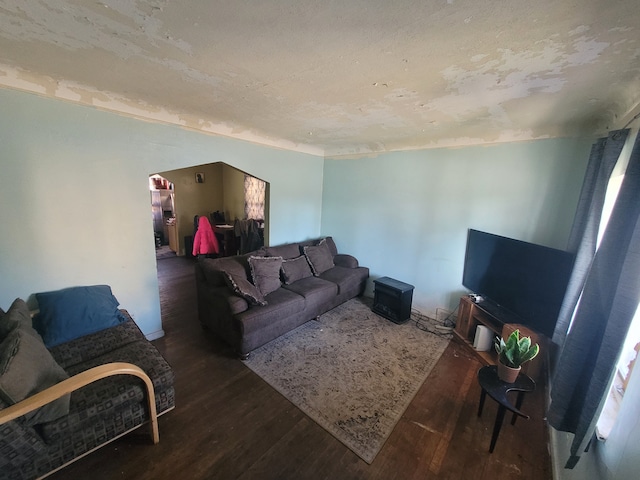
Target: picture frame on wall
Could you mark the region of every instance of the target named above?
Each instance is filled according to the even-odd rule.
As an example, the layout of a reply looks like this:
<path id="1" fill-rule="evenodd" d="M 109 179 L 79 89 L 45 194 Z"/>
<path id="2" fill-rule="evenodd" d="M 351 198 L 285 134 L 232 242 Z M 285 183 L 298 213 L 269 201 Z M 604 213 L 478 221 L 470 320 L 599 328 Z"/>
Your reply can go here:
<path id="1" fill-rule="evenodd" d="M 195 174 L 195 182 L 201 184 L 205 183 L 205 174 L 200 172 L 199 172 Z"/>

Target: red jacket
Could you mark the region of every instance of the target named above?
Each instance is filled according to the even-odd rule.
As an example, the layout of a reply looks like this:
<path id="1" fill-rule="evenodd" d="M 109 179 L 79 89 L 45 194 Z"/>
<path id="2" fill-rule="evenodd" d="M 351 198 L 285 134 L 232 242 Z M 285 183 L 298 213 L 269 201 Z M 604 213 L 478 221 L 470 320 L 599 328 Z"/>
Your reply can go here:
<path id="1" fill-rule="evenodd" d="M 200 216 L 198 220 L 198 228 L 195 234 L 192 252 L 193 256 L 211 254 L 215 253 L 215 254 L 219 253 L 219 247 L 218 242 L 207 217 L 205 216 Z"/>

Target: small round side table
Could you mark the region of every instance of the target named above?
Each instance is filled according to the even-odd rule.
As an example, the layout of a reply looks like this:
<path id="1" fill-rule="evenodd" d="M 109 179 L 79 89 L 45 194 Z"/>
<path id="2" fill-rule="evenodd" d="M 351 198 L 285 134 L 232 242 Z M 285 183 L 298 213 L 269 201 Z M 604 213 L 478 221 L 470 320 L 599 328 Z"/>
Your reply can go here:
<path id="1" fill-rule="evenodd" d="M 477 417 L 481 417 L 485 399 L 487 394 L 498 403 L 498 410 L 493 430 L 489 452 L 493 452 L 503 421 L 506 410 L 513 412 L 511 424 L 514 425 L 518 416 L 528 419 L 530 417 L 520 411 L 524 398 L 524 393 L 535 391 L 535 383 L 530 377 L 521 372 L 514 383 L 506 383 L 499 379 L 496 365 L 490 365 L 481 367 L 478 373 L 478 380 L 482 389 Z M 511 402 L 506 394 L 512 391 L 518 392 L 515 407 Z"/>

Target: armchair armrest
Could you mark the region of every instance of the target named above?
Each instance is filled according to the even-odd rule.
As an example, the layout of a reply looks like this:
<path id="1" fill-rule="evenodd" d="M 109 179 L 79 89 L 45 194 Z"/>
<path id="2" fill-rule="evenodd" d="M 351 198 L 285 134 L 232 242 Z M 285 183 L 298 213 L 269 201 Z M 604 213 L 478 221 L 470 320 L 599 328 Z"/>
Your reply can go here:
<path id="1" fill-rule="evenodd" d="M 150 420 L 152 441 L 156 445 L 159 441 L 159 436 L 154 388 L 151 379 L 142 369 L 133 364 L 121 362 L 114 362 L 92 368 L 73 376 L 0 411 L 0 425 L 4 424 L 41 407 L 46 404 L 100 379 L 115 375 L 132 375 L 142 379 L 146 386 Z"/>

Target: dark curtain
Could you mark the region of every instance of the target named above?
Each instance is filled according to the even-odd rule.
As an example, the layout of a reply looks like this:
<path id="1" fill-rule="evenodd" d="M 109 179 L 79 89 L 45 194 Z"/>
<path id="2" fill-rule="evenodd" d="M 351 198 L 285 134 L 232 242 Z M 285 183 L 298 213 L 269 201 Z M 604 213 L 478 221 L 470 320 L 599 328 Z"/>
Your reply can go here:
<path id="1" fill-rule="evenodd" d="M 548 414 L 549 424 L 559 430 L 574 433 L 574 439 L 571 446 L 571 457 L 567 460 L 566 468 L 573 468 L 592 437 L 597 419 L 603 406 L 628 329 L 637 308 L 640 297 L 640 135 L 632 151 L 628 167 L 606 229 L 585 280 L 581 298 L 557 362 L 551 389 L 551 403 Z"/>
<path id="2" fill-rule="evenodd" d="M 563 344 L 576 307 L 579 299 L 596 250 L 597 240 L 608 183 L 617 161 L 628 136 L 629 130 L 610 132 L 609 137 L 599 139 L 592 147 L 586 172 L 567 248 L 568 252 L 576 254 L 574 266 L 559 315 L 553 339 L 554 343 L 559 345 Z"/>

